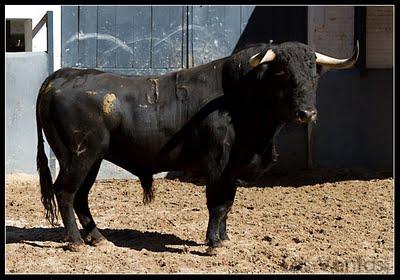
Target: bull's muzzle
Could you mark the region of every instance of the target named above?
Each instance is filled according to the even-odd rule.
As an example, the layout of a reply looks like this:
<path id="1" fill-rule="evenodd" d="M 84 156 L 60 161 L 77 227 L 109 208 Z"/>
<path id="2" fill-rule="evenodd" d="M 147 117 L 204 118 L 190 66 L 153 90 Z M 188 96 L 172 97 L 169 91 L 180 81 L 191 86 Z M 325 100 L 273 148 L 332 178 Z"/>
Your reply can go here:
<path id="1" fill-rule="evenodd" d="M 317 111 L 313 110 L 300 110 L 298 111 L 297 112 L 295 118 L 296 121 L 300 123 L 306 123 L 313 122 L 315 123 L 317 119 Z"/>

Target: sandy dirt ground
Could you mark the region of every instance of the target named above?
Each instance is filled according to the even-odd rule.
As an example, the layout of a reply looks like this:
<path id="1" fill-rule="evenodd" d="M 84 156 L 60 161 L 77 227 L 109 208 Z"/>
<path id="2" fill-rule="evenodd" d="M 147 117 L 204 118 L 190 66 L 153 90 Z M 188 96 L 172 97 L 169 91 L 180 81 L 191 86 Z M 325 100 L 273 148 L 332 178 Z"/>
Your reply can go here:
<path id="1" fill-rule="evenodd" d="M 98 226 L 109 242 L 99 247 L 84 246 L 81 252 L 64 251 L 63 226 L 51 227 L 44 218 L 44 210 L 40 200 L 40 192 L 37 177 L 14 173 L 6 178 L 6 273 L 393 273 L 393 179 L 389 176 L 377 178 L 354 176 L 348 172 L 334 173 L 330 172 L 304 173 L 292 176 L 279 176 L 259 185 L 246 185 L 239 187 L 233 208 L 228 220 L 228 231 L 231 239 L 226 247 L 219 248 L 214 256 L 207 256 L 204 242 L 208 216 L 205 198 L 205 187 L 201 183 L 185 182 L 179 180 L 155 179 L 155 201 L 149 205 L 143 205 L 141 188 L 138 181 L 128 180 L 97 181 L 90 194 L 90 208 Z"/>

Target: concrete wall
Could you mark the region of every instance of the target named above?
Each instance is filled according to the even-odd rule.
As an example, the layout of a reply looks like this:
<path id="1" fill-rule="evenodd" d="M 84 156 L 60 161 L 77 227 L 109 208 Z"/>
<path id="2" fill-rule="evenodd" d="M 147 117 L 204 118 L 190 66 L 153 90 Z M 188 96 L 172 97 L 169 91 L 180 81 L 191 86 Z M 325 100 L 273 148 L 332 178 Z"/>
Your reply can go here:
<path id="1" fill-rule="evenodd" d="M 367 43 L 366 54 L 366 68 L 382 69 L 393 68 L 393 7 L 387 6 L 371 6 L 366 8 L 366 39 Z"/>
<path id="2" fill-rule="evenodd" d="M 48 75 L 48 70 L 47 53 L 43 52 L 23 52 L 19 53 L 6 53 L 6 145 L 6 174 L 10 173 L 19 172 L 36 174 L 36 152 L 37 140 L 35 111 L 37 94 L 42 83 Z M 46 149 L 48 152 L 48 145 Z"/>
<path id="3" fill-rule="evenodd" d="M 320 80 L 317 95 L 318 121 L 313 127 L 313 168 L 349 168 L 360 167 L 378 171 L 388 171 L 393 169 L 393 70 L 368 70 L 361 75 L 359 69 L 348 69 L 350 70 L 333 71 L 326 73 Z M 273 170 L 278 172 L 303 169 L 307 167 L 307 131 L 305 126 L 291 124 L 280 133 L 278 144 L 278 152 L 280 156 L 280 160 Z M 285 135 L 290 132 L 291 138 Z"/>
<path id="4" fill-rule="evenodd" d="M 318 51 L 325 54 L 337 57 L 347 57 L 351 55 L 353 50 L 354 34 L 354 7 L 350 6 L 312 6 L 307 10 L 309 11 L 308 18 L 309 16 L 308 25 L 308 44 L 314 47 Z"/>
<path id="5" fill-rule="evenodd" d="M 316 166 L 333 168 L 346 167 L 364 167 L 376 170 L 391 170 L 393 166 L 393 75 L 392 70 L 369 70 L 361 77 L 358 70 L 343 70 L 342 72 L 336 71 L 329 72 L 321 79 L 318 91 L 317 104 L 319 112 L 318 121 L 315 126 L 314 159 Z"/>

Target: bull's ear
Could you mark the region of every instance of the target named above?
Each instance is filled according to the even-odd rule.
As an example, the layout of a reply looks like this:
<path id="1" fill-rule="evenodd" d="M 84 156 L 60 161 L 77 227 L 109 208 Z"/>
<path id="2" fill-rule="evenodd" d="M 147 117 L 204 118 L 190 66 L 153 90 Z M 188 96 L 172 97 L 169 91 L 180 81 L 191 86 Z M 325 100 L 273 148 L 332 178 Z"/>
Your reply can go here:
<path id="1" fill-rule="evenodd" d="M 268 63 L 274 60 L 276 56 L 276 55 L 271 49 L 267 49 L 267 50 L 260 52 L 252 56 L 249 61 L 249 65 L 254 68 L 261 64 Z"/>
<path id="2" fill-rule="evenodd" d="M 330 70 L 329 68 L 318 64 L 316 65 L 317 73 L 320 77 L 321 76 L 323 75 Z"/>
<path id="3" fill-rule="evenodd" d="M 322 65 L 316 64 L 316 68 L 317 74 L 321 76 L 325 71 L 324 70 Z"/>
<path id="4" fill-rule="evenodd" d="M 261 51 L 263 52 L 260 52 L 252 56 L 249 60 L 249 65 L 254 68 L 258 66 L 264 55 L 265 55 L 266 51 Z"/>

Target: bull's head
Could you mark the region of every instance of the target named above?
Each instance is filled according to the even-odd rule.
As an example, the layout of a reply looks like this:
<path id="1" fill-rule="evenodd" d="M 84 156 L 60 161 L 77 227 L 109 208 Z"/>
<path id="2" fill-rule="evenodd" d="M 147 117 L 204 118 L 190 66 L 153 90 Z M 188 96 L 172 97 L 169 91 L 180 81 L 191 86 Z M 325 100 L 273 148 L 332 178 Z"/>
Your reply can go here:
<path id="1" fill-rule="evenodd" d="M 294 120 L 301 123 L 315 122 L 317 117 L 316 100 L 316 93 L 319 77 L 328 70 L 335 69 L 344 69 L 352 67 L 357 60 L 359 52 L 358 40 L 352 57 L 345 59 L 340 59 L 334 58 L 315 52 L 307 45 L 295 42 L 289 42 L 272 46 L 252 56 L 249 61 L 249 65 L 257 71 L 258 75 L 267 88 L 272 89 L 271 93 L 276 105 L 277 114 L 284 121 Z"/>

